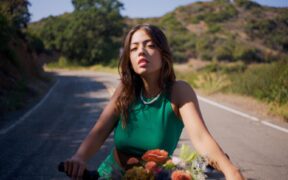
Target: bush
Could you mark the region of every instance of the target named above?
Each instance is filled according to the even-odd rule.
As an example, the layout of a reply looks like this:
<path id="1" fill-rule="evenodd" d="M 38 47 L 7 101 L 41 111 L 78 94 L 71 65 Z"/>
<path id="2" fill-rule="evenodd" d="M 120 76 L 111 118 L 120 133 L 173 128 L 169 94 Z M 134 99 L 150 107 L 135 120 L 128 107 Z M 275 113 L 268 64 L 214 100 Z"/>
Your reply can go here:
<path id="1" fill-rule="evenodd" d="M 233 55 L 235 60 L 241 60 L 248 63 L 251 62 L 259 62 L 264 61 L 263 57 L 262 56 L 261 51 L 255 48 L 251 47 L 248 45 L 241 44 L 237 44 L 234 50 Z"/>
<path id="2" fill-rule="evenodd" d="M 208 32 L 211 33 L 216 33 L 220 31 L 221 31 L 221 26 L 217 24 L 209 24 L 209 28 Z"/>
<path id="3" fill-rule="evenodd" d="M 188 31 L 183 26 L 176 18 L 175 14 L 173 13 L 169 13 L 165 15 L 160 19 L 159 25 L 162 27 L 164 27 L 164 29 L 170 32 L 183 32 Z"/>
<path id="4" fill-rule="evenodd" d="M 279 104 L 283 104 L 288 102 L 288 65 L 287 61 L 283 60 L 275 63 L 269 64 L 255 65 L 249 68 L 243 73 L 232 76 L 231 82 L 233 82 L 231 86 L 231 91 L 239 93 L 249 95 L 268 102 L 275 102 Z"/>
<path id="5" fill-rule="evenodd" d="M 215 50 L 214 55 L 217 60 L 225 60 L 232 61 L 233 59 L 233 46 L 229 46 L 229 44 L 225 44 L 217 46 Z"/>
<path id="6" fill-rule="evenodd" d="M 181 52 L 175 51 L 177 52 L 173 52 L 173 57 L 175 62 L 179 62 L 180 63 L 188 61 L 187 60 L 187 59 L 186 55 L 182 52 Z"/>
<path id="7" fill-rule="evenodd" d="M 208 72 L 206 73 L 213 72 L 222 73 L 230 75 L 231 74 L 239 73 L 243 73 L 247 67 L 246 64 L 241 61 L 230 63 L 221 63 L 217 61 L 211 61 L 213 62 L 201 69 L 201 72 Z"/>
<path id="8" fill-rule="evenodd" d="M 201 37 L 196 40 L 196 50 L 198 54 L 201 54 L 201 52 L 210 51 L 210 53 L 213 49 L 213 46 L 215 41 L 215 37 L 205 36 Z"/>
<path id="9" fill-rule="evenodd" d="M 218 23 L 223 22 L 230 19 L 235 17 L 238 13 L 234 6 L 230 5 L 226 5 L 223 7 L 221 7 L 221 10 L 217 12 L 209 12 L 204 15 L 200 15 L 202 16 L 198 17 L 200 19 L 198 20 L 203 20 L 207 22 L 208 23 Z"/>

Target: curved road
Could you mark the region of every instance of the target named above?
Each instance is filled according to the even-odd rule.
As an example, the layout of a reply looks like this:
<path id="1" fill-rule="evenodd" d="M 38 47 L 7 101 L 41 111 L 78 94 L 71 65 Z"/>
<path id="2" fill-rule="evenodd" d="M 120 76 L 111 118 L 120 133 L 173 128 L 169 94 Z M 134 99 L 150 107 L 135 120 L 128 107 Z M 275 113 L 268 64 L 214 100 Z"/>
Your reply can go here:
<path id="1" fill-rule="evenodd" d="M 101 73 L 78 71 L 63 71 L 56 74 L 57 82 L 49 93 L 48 97 L 40 102 L 38 106 L 20 119 L 14 120 L 0 127 L 0 180 L 6 180 L 21 179 L 25 180 L 54 179 L 67 179 L 64 174 L 57 172 L 56 168 L 59 161 L 64 160 L 72 155 L 85 137 L 97 119 L 103 108 L 109 99 L 111 93 L 118 81 L 117 76 Z M 259 179 L 268 180 L 273 179 L 284 180 L 288 180 L 288 133 L 287 133 L 265 126 L 259 122 L 253 121 L 202 101 L 200 101 L 201 110 L 208 128 L 217 141 L 232 160 L 242 171 L 245 177 L 250 180 Z M 107 140 L 104 145 L 94 158 L 89 161 L 88 168 L 95 169 L 110 151 L 113 145 L 112 134 Z M 181 137 L 180 143 L 190 144 L 185 131 L 184 131 Z M 174 152 L 177 154 L 178 150 Z"/>

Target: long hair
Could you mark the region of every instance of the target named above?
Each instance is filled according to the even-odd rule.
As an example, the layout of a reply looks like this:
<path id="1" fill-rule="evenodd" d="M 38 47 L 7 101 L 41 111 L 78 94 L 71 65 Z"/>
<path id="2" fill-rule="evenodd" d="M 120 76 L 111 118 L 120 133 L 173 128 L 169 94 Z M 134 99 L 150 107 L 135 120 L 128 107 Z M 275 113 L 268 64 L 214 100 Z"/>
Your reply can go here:
<path id="1" fill-rule="evenodd" d="M 132 28 L 127 34 L 124 39 L 123 46 L 123 50 L 121 54 L 120 59 L 118 66 L 120 77 L 123 86 L 123 90 L 118 98 L 116 103 L 117 109 L 120 114 L 122 121 L 122 126 L 125 127 L 128 121 L 129 111 L 129 107 L 136 99 L 140 94 L 141 89 L 143 86 L 142 80 L 139 75 L 134 72 L 132 65 L 130 61 L 130 49 L 131 39 L 134 33 L 139 30 L 144 30 L 159 50 L 161 55 L 162 60 L 162 64 L 158 81 L 159 86 L 161 91 L 165 93 L 170 91 L 172 85 L 175 80 L 175 74 L 173 68 L 173 63 L 172 54 L 169 47 L 167 39 L 164 33 L 157 27 L 152 25 L 146 24 L 141 24 L 143 25 L 138 25 Z"/>

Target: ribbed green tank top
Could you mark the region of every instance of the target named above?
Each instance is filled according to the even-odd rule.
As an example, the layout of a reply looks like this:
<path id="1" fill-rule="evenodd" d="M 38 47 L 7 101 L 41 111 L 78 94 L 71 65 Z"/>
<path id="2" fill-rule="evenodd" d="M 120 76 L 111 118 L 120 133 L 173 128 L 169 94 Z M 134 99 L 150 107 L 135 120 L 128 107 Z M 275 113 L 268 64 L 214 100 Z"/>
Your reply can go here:
<path id="1" fill-rule="evenodd" d="M 167 151 L 171 155 L 172 155 L 176 147 L 184 125 L 182 121 L 175 114 L 172 108 L 170 101 L 165 94 L 161 94 L 159 98 L 152 104 L 146 105 L 138 98 L 130 107 L 128 122 L 125 128 L 122 127 L 121 119 L 120 117 L 116 127 L 114 131 L 114 141 L 117 149 L 128 154 L 141 155 L 148 150 L 155 149 L 163 149 Z M 146 102 L 152 99 L 143 97 Z"/>

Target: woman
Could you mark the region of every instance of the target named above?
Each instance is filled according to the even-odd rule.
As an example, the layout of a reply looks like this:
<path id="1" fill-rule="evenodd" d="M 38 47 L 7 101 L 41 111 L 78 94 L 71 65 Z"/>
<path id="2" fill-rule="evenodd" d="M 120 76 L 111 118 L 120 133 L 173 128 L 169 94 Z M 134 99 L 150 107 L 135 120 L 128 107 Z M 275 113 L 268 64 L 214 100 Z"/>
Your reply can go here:
<path id="1" fill-rule="evenodd" d="M 183 128 L 185 125 L 191 141 L 196 150 L 202 155 L 206 157 L 223 172 L 227 180 L 244 179 L 239 171 L 228 159 L 208 131 L 201 115 L 197 99 L 194 91 L 186 82 L 180 81 L 176 81 L 172 63 L 172 56 L 165 36 L 161 30 L 154 26 L 150 25 L 138 25 L 131 29 L 127 35 L 124 42 L 124 49 L 120 59 L 119 65 L 121 81 L 110 101 L 100 116 L 96 124 L 88 135 L 72 158 L 66 161 L 64 166 L 66 173 L 73 177 L 78 177 L 82 175 L 86 166 L 86 162 L 92 155 L 96 153 L 109 135 L 114 129 L 114 135 L 115 147 L 107 158 L 100 166 L 98 170 L 100 176 L 110 176 L 113 168 L 124 170 L 129 157 L 140 157 L 146 151 L 150 149 L 165 149 L 171 156 L 176 147 Z"/>

